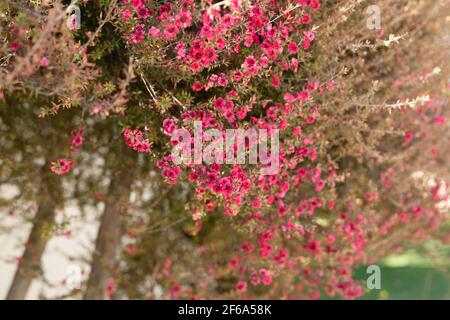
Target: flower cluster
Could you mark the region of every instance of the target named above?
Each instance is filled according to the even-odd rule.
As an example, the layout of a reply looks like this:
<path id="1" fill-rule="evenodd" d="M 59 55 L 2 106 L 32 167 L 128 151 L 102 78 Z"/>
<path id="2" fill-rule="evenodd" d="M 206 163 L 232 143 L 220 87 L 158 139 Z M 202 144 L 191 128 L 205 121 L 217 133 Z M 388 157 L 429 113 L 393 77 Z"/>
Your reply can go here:
<path id="1" fill-rule="evenodd" d="M 130 129 L 125 129 L 123 133 L 125 140 L 125 142 L 129 147 L 138 152 L 146 153 L 150 152 L 150 148 L 151 144 L 148 139 L 147 139 L 143 137 L 143 133 L 141 130 L 137 129 L 132 130 Z"/>
<path id="2" fill-rule="evenodd" d="M 194 121 L 200 121 L 202 129 L 216 129 L 219 136 L 225 137 L 227 129 L 264 129 L 270 132 L 279 131 L 279 149 L 277 174 L 267 175 L 258 174 L 266 162 L 255 164 L 224 164 L 216 159 L 224 157 L 221 151 L 200 163 L 175 164 L 171 155 L 166 155 L 156 163 L 167 183 L 173 184 L 179 181 L 187 181 L 193 186 L 195 201 L 190 205 L 193 220 L 197 221 L 219 207 L 227 217 L 234 217 L 241 227 L 250 230 L 238 255 L 231 258 L 229 271 L 237 278 L 235 289 L 241 295 L 254 286 L 270 286 L 290 270 L 299 270 L 303 278 L 295 290 L 312 299 L 320 297 L 319 287 L 325 287 L 327 294 L 355 298 L 363 294 L 360 284 L 352 280 L 351 267 L 367 258 L 365 250 L 372 223 L 384 229 L 404 223 L 402 219 L 392 220 L 388 225 L 376 216 L 365 218 L 353 203 L 355 198 L 337 199 L 337 185 L 347 178 L 339 172 L 339 165 L 330 158 L 332 144 L 324 134 L 331 128 L 327 125 L 331 111 L 321 103 L 327 99 L 346 90 L 344 84 L 329 79 L 301 79 L 302 63 L 308 60 L 316 40 L 316 28 L 312 27 L 315 11 L 320 9 L 319 1 L 313 0 L 243 2 L 234 0 L 213 4 L 209 1 L 182 0 L 175 5 L 169 2 L 159 5 L 136 0 L 124 6 L 122 18 L 129 29 L 128 39 L 133 50 L 145 56 L 149 47 L 159 50 L 160 54 L 152 59 L 174 73 L 180 74 L 184 88 L 193 92 L 193 107 L 188 110 L 177 100 L 179 110 L 172 109 L 162 123 L 164 134 L 170 137 L 168 145 L 175 148 L 184 142 L 173 132 L 182 128 L 194 139 Z M 375 206 L 382 197 L 381 190 L 357 190 L 369 206 Z M 216 139 L 203 132 L 199 140 L 211 142 Z M 430 209 L 430 220 L 440 220 L 439 214 Z M 249 154 L 251 146 L 251 140 L 245 146 L 245 154 Z M 409 144 L 413 134 L 407 133 L 404 138 Z M 312 261 L 311 266 L 304 267 L 303 260 Z M 177 297 L 184 288 L 177 284 Z M 327 267 L 327 260 L 337 262 Z M 238 149 L 236 141 L 232 148 Z"/>

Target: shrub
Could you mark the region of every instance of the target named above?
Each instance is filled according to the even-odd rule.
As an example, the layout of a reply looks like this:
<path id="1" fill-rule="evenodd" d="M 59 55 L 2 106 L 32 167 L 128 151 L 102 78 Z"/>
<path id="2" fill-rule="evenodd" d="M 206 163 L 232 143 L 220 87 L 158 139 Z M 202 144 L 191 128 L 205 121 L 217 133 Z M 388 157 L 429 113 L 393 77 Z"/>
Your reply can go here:
<path id="1" fill-rule="evenodd" d="M 318 298 L 322 295 L 356 298 L 364 293 L 363 285 L 352 279 L 353 266 L 377 262 L 382 257 L 433 238 L 448 242 L 445 236 L 448 225 L 448 169 L 444 166 L 448 153 L 448 67 L 446 63 L 444 1 L 399 1 L 392 3 L 380 2 L 382 30 L 371 30 L 366 27 L 366 1 L 271 0 L 249 1 L 112 1 L 104 5 L 88 2 L 82 5 L 82 32 L 65 30 L 62 7 L 43 4 L 32 7 L 33 14 L 20 13 L 7 1 L 2 35 L 6 40 L 2 50 L 1 89 L 5 98 L 12 100 L 19 91 L 44 97 L 52 107 L 43 107 L 39 116 L 58 118 L 62 108 L 72 109 L 79 118 L 79 126 L 61 133 L 74 149 L 83 148 L 79 139 L 94 140 L 114 152 L 116 142 L 100 141 L 94 125 L 105 123 L 104 130 L 140 155 L 119 152 L 118 158 L 137 157 L 141 160 L 122 170 L 140 171 L 134 176 L 135 193 L 142 192 L 135 186 L 150 184 L 157 189 L 181 190 L 182 196 L 163 195 L 174 212 L 154 213 L 145 202 L 136 201 L 124 220 L 135 244 L 126 247 L 116 280 L 118 287 L 109 283 L 107 292 L 128 297 L 201 298 Z M 181 129 L 194 139 L 194 122 L 200 123 L 203 130 L 216 129 L 215 141 L 226 136 L 226 130 L 255 128 L 279 133 L 279 154 L 268 153 L 279 163 L 276 173 L 261 175 L 264 164 L 237 164 L 203 163 L 175 164 L 171 154 L 174 146 L 182 145 L 176 130 Z M 169 231 L 150 235 L 132 213 L 166 219 Z M 70 175 L 70 166 L 52 165 L 53 172 Z M 154 172 L 154 164 L 161 172 L 149 178 L 146 172 Z M 95 21 L 97 11 L 104 11 L 103 20 Z M 86 167 L 75 159 L 75 166 L 81 171 Z M 159 296 L 152 293 L 155 287 L 163 290 Z M 134 286 L 144 280 L 148 285 Z M 187 203 L 180 208 L 179 199 Z"/>

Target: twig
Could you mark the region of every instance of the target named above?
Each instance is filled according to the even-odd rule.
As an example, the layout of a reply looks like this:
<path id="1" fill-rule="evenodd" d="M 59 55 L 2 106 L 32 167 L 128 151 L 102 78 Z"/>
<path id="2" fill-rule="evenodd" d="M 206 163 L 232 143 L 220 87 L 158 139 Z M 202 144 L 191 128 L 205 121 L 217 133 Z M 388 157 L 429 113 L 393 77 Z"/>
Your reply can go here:
<path id="1" fill-rule="evenodd" d="M 108 10 L 104 19 L 101 19 L 101 21 L 99 25 L 93 34 L 89 37 L 88 41 L 84 44 L 83 44 L 82 48 L 87 47 L 92 43 L 101 31 L 104 25 L 113 18 L 113 16 L 114 10 L 117 4 L 117 0 L 112 0 L 109 6 Z"/>
<path id="2" fill-rule="evenodd" d="M 150 84 L 143 75 L 144 74 L 140 74 L 142 80 L 147 90 L 151 96 L 155 103 L 156 105 L 157 103 L 157 98 L 156 93 L 151 83 Z"/>

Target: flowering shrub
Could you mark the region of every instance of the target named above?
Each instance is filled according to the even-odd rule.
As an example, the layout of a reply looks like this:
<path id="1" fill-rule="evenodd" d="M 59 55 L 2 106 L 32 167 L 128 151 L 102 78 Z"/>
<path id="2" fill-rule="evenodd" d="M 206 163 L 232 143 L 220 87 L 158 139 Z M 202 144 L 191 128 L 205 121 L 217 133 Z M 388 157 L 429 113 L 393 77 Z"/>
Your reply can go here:
<path id="1" fill-rule="evenodd" d="M 83 140 L 93 140 L 114 150 L 113 145 L 99 138 L 94 125 L 103 122 L 112 136 L 124 136 L 119 142 L 142 155 L 132 166 L 142 168 L 142 176 L 135 176 L 136 185 L 150 183 L 156 189 L 176 188 L 186 205 L 180 209 L 176 195 L 164 195 L 173 208 L 171 222 L 181 216 L 184 225 L 170 237 L 164 233 L 148 237 L 141 227 L 146 222 L 130 218 L 127 236 L 138 246 L 127 246 L 122 257 L 127 263 L 115 272 L 118 284 L 110 279 L 104 288 L 110 297 L 115 293 L 130 297 L 153 297 L 149 287 L 137 292 L 126 285 L 150 277 L 150 286 L 163 288 L 161 298 L 318 298 L 323 295 L 356 298 L 364 294 L 364 286 L 352 278 L 352 267 L 366 263 L 374 263 L 384 256 L 424 242 L 433 237 L 445 241 L 445 226 L 448 222 L 448 169 L 441 165 L 448 155 L 447 84 L 448 67 L 442 63 L 448 55 L 439 39 L 432 37 L 436 30 L 443 30 L 439 10 L 445 1 L 409 3 L 405 12 L 390 3 L 380 5 L 384 14 L 382 31 L 364 29 L 366 17 L 360 1 L 274 0 L 177 1 L 124 0 L 110 2 L 104 8 L 85 0 L 84 11 L 105 10 L 107 16 L 94 27 L 87 12 L 82 33 L 62 29 L 61 8 L 42 5 L 34 9 L 47 16 L 46 23 L 29 16 L 21 26 L 23 15 L 8 7 L 8 22 L 1 27 L 10 31 L 2 51 L 5 62 L 1 70 L 0 91 L 8 98 L 20 90 L 46 96 L 54 107 L 41 109 L 41 117 L 67 112 L 59 110 L 66 107 L 79 114 L 81 126 L 67 129 L 71 153 L 63 156 L 74 158 L 78 166 L 77 154 L 83 151 Z M 231 129 L 279 131 L 279 154 L 270 152 L 259 164 L 225 164 L 212 157 L 200 162 L 176 164 L 170 151 L 184 143 L 176 133 L 181 129 L 195 140 L 195 123 L 201 123 L 201 141 L 213 142 Z M 68 175 L 75 162 L 61 159 L 51 163 L 51 172 Z M 262 175 L 261 171 L 275 155 L 278 165 L 276 174 Z M 145 203 L 137 201 L 131 212 L 145 212 Z M 151 183 L 147 175 L 155 163 L 162 179 L 155 173 Z M 415 21 L 414 12 L 422 12 L 422 22 Z M 206 133 L 209 128 L 217 131 L 215 138 Z M 246 154 L 250 153 L 251 141 L 245 145 Z M 231 150 L 240 148 L 236 140 Z M 150 254 L 151 263 L 143 263 Z M 127 152 L 116 156 L 129 157 Z"/>

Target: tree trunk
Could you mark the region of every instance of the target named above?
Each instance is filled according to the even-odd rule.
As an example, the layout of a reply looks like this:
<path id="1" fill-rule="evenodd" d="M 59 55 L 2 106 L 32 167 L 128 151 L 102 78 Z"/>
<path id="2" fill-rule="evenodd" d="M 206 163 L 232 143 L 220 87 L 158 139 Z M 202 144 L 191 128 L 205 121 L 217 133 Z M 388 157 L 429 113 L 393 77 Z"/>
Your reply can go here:
<path id="1" fill-rule="evenodd" d="M 101 220 L 96 242 L 96 246 L 91 265 L 91 270 L 84 297 L 85 300 L 103 299 L 106 297 L 106 287 L 110 279 L 112 279 L 112 273 L 115 267 L 118 248 L 120 247 L 122 223 L 122 216 L 126 211 L 129 203 L 129 199 L 134 176 L 133 165 L 129 166 L 122 165 L 116 166 L 116 171 L 112 171 L 111 176 L 112 176 L 107 196 L 106 197 L 104 211 Z"/>
<path id="2" fill-rule="evenodd" d="M 38 208 L 33 221 L 33 226 L 26 243 L 24 251 L 18 265 L 14 278 L 7 295 L 6 299 L 11 300 L 21 300 L 25 299 L 28 290 L 31 284 L 33 279 L 37 277 L 41 271 L 41 258 L 46 246 L 48 239 L 44 237 L 43 232 L 45 227 L 53 223 L 55 215 L 55 210 L 61 196 L 61 178 L 55 176 L 49 172 L 48 166 L 44 166 L 41 171 L 42 180 L 38 196 Z"/>

